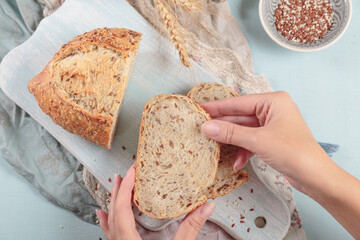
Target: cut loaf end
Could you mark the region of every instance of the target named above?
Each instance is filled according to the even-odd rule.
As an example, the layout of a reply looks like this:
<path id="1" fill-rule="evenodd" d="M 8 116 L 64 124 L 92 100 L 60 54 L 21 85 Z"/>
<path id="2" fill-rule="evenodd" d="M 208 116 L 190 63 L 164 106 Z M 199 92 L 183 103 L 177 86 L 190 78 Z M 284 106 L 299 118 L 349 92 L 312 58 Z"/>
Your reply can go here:
<path id="1" fill-rule="evenodd" d="M 141 34 L 128 29 L 102 28 L 88 32 L 76 37 L 62 47 L 41 73 L 31 80 L 28 85 L 29 90 L 35 97 L 41 109 L 51 117 L 53 121 L 65 129 L 107 149 L 111 148 L 112 142 L 125 93 L 136 58 L 137 52 L 141 39 Z"/>

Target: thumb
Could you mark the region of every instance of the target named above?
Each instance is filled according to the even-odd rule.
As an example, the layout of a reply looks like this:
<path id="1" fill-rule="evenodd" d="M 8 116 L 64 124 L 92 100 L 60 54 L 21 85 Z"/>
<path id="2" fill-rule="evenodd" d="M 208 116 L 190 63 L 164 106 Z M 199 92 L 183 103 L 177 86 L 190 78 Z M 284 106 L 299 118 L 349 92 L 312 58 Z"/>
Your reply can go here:
<path id="1" fill-rule="evenodd" d="M 211 120 L 206 122 L 202 126 L 202 130 L 204 134 L 213 139 L 221 143 L 229 144 L 234 145 L 245 148 L 250 151 L 255 152 L 254 148 L 256 145 L 256 136 L 255 134 L 257 130 L 256 128 L 247 127 L 239 125 L 225 121 L 215 120 Z"/>
<path id="2" fill-rule="evenodd" d="M 174 240 L 182 240 L 184 239 L 189 240 L 196 239 L 196 235 L 197 236 L 199 231 L 208 218 L 210 217 L 215 208 L 216 207 L 214 203 L 210 202 L 204 204 L 198 208 L 194 211 L 188 214 L 182 221 L 174 238 Z"/>

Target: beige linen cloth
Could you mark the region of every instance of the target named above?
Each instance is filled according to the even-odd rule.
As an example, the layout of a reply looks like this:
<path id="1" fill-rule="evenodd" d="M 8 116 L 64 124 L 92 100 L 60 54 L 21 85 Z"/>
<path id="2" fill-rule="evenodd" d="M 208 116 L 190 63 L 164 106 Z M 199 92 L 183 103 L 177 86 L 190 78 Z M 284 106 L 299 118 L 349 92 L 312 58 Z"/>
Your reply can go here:
<path id="1" fill-rule="evenodd" d="M 272 91 L 271 86 L 264 75 L 256 75 L 254 72 L 251 54 L 247 41 L 232 15 L 226 0 L 208 0 L 208 12 L 202 14 L 201 20 L 208 30 L 194 23 L 195 19 L 183 19 L 189 32 L 185 36 L 191 58 L 212 73 L 219 77 L 223 83 L 242 94 L 269 92 Z M 302 240 L 306 239 L 305 233 L 301 223 L 292 191 L 288 182 L 284 176 L 270 167 L 257 157 L 250 159 L 255 162 L 255 171 L 285 202 L 289 208 L 291 216 L 291 224 L 288 232 L 284 239 L 289 240 Z M 158 31 L 166 35 L 158 14 L 153 4 L 152 0 L 128 0 Z M 109 201 L 109 194 L 88 171 L 84 168 L 83 177 L 84 181 L 90 193 L 101 207 L 106 211 Z M 137 223 L 137 228 L 142 238 L 147 240 L 154 239 L 172 239 L 176 232 L 179 225 L 179 220 L 168 226 L 163 230 L 156 232 L 147 231 Z M 221 239 L 233 239 L 225 231 L 215 224 L 209 221 L 203 226 L 197 239 L 206 239 L 210 240 Z M 45 16 L 49 15 L 60 6 L 63 0 L 38 0 L 44 3 L 45 7 L 44 12 Z M 95 190 L 95 182 L 97 186 L 97 190 Z"/>

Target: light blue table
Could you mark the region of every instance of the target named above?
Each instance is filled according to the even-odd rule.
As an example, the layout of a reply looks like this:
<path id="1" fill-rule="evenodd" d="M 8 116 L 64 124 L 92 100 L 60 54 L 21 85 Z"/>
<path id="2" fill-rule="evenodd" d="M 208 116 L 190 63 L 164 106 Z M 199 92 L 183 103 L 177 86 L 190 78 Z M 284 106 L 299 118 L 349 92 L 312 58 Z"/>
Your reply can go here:
<path id="1" fill-rule="evenodd" d="M 306 120 L 318 141 L 340 144 L 340 151 L 335 154 L 334 159 L 340 166 L 360 179 L 360 162 L 358 158 L 358 146 L 360 142 L 360 125 L 357 121 L 360 117 L 360 46 L 360 32 L 355 30 L 360 28 L 360 4 L 358 0 L 353 0 L 353 18 L 348 30 L 340 41 L 328 49 L 315 53 L 295 53 L 277 46 L 266 34 L 261 27 L 258 17 L 257 0 L 229 0 L 233 13 L 249 42 L 253 55 L 256 73 L 265 73 L 275 90 L 287 90 L 298 104 Z M 70 239 L 83 240 L 104 238 L 100 228 L 83 222 L 75 217 L 72 213 L 59 208 L 46 201 L 38 192 L 20 176 L 0 157 L 0 240 L 27 239 L 45 240 Z M 304 226 L 309 240 L 318 239 L 352 239 L 332 217 L 315 202 L 302 194 L 295 191 L 295 195 Z"/>

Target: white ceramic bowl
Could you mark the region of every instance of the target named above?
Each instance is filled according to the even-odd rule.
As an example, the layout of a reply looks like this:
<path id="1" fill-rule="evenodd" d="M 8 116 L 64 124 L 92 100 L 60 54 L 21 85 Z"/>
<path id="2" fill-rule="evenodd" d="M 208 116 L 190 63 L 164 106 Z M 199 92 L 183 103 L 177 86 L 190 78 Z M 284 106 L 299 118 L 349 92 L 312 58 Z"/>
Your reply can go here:
<path id="1" fill-rule="evenodd" d="M 308 43 L 299 43 L 286 39 L 282 34 L 277 31 L 275 24 L 275 20 L 274 13 L 280 0 L 259 0 L 259 15 L 261 23 L 264 29 L 269 36 L 273 40 L 278 44 L 283 47 L 294 51 L 303 52 L 311 52 L 316 51 L 327 48 L 338 40 L 343 35 L 347 28 L 350 22 L 352 13 L 352 4 L 351 0 L 329 0 L 334 12 L 334 16 L 332 24 L 329 30 L 321 39 Z"/>

